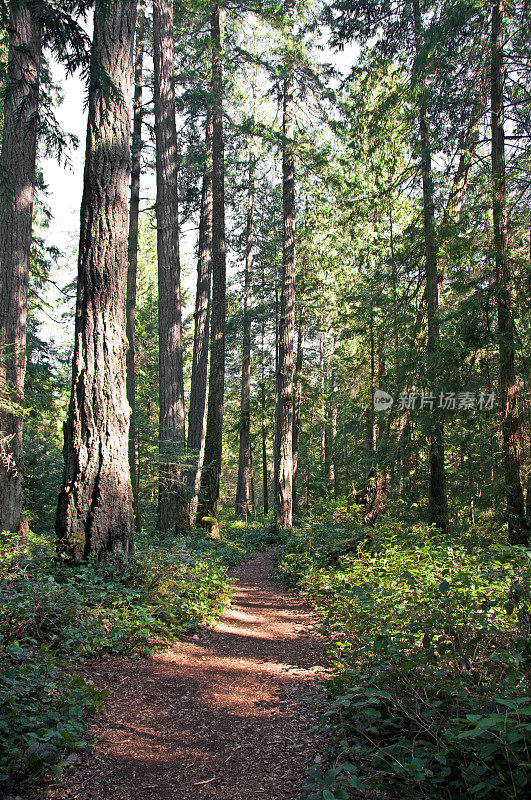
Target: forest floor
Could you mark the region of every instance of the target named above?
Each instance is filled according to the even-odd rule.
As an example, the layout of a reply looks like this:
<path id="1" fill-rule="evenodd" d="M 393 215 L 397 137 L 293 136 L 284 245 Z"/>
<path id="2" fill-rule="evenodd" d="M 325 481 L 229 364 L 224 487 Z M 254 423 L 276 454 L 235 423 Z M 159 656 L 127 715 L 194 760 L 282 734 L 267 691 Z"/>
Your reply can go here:
<path id="1" fill-rule="evenodd" d="M 116 657 L 90 662 L 84 676 L 110 693 L 101 711 L 92 719 L 87 735 L 92 745 L 90 752 L 72 756 L 62 780 L 33 795 L 38 800 L 208 800 L 299 800 L 306 768 L 321 762 L 325 744 L 315 729 L 318 713 L 314 699 L 318 692 L 317 681 L 326 675 L 324 644 L 316 629 L 317 620 L 302 600 L 287 592 L 268 576 L 272 566 L 271 553 L 262 553 L 233 570 L 233 599 L 216 625 L 202 634 L 177 643 L 170 649 L 138 660 Z"/>

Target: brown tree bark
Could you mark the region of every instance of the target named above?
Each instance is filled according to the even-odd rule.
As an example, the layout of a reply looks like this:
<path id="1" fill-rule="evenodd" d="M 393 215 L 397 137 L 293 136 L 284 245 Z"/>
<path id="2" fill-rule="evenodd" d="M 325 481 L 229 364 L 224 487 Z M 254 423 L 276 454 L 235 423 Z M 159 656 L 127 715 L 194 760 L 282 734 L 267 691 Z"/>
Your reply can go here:
<path id="1" fill-rule="evenodd" d="M 128 460 L 129 409 L 126 393 L 126 309 L 128 214 L 127 202 L 130 171 L 130 119 L 133 82 L 133 46 L 136 18 L 136 0 L 115 0 L 112 15 L 97 5 L 94 12 L 93 62 L 105 71 L 118 91 L 106 97 L 94 79 L 90 90 L 80 237 L 72 391 L 65 431 L 63 485 L 59 497 L 56 524 L 58 548 L 78 560 L 90 554 L 101 556 L 108 552 L 129 552 L 133 541 L 132 499 Z"/>
<path id="2" fill-rule="evenodd" d="M 329 409 L 329 418 L 328 422 L 329 432 L 329 469 L 328 480 L 333 489 L 335 499 L 339 496 L 339 475 L 337 459 L 337 431 L 338 411 L 337 396 L 338 392 L 337 367 L 335 358 L 336 342 L 334 338 L 331 362 L 330 392 Z"/>
<path id="3" fill-rule="evenodd" d="M 267 458 L 267 425 L 266 402 L 265 365 L 265 317 L 263 317 L 261 327 L 261 427 L 262 449 L 262 478 L 263 500 L 263 511 L 265 517 L 269 512 L 268 469 Z M 264 266 L 262 262 L 262 297 L 265 297 L 265 281 Z"/>
<path id="4" fill-rule="evenodd" d="M 296 359 L 295 360 L 294 402 L 293 433 L 292 449 L 293 455 L 293 514 L 298 513 L 297 481 L 298 475 L 298 463 L 301 413 L 302 407 L 302 384 L 301 380 L 302 376 L 304 352 L 304 345 L 306 326 L 302 309 L 299 316 Z"/>
<path id="5" fill-rule="evenodd" d="M 0 530 L 19 531 L 26 525 L 23 510 L 23 420 L 24 386 L 26 367 L 26 324 L 35 176 L 39 94 L 39 74 L 41 54 L 41 26 L 27 3 L 11 4 L 8 63 L 7 90 L 4 108 L 4 122 L 0 163 L 0 461 Z"/>
<path id="6" fill-rule="evenodd" d="M 503 61 L 504 13 L 503 0 L 494 0 L 492 7 L 491 53 L 491 148 L 496 294 L 498 318 L 498 334 L 500 361 L 500 388 L 502 412 L 502 431 L 509 542 L 513 544 L 527 544 L 529 527 L 526 517 L 521 477 L 522 441 L 515 366 L 514 324 L 511 303 L 511 288 L 512 280 L 508 233 L 508 218 L 506 193 L 503 87 L 504 66 Z"/>
<path id="7" fill-rule="evenodd" d="M 159 335 L 159 465 L 158 530 L 163 534 L 187 529 L 186 496 L 184 489 L 182 460 L 185 443 L 185 424 L 179 243 L 178 180 L 178 155 L 175 110 L 173 0 L 153 0 L 154 82 L 155 131 L 156 149 L 157 195 L 156 208 L 157 230 Z"/>
<path id="8" fill-rule="evenodd" d="M 201 488 L 197 515 L 199 523 L 204 516 L 217 516 L 220 492 L 225 374 L 226 275 L 225 220 L 223 107 L 223 83 L 222 76 L 224 9 L 215 3 L 212 7 L 211 29 L 212 43 L 213 144 L 213 214 L 212 237 L 212 305 L 209 385 L 204 464 L 201 476 Z"/>
<path id="9" fill-rule="evenodd" d="M 275 487 L 276 511 L 276 523 L 279 528 L 292 528 L 293 457 L 292 450 L 293 418 L 293 348 L 295 313 L 295 221 L 296 217 L 295 200 L 295 168 L 294 135 L 295 112 L 294 107 L 294 67 L 292 54 L 288 49 L 285 54 L 283 96 L 283 261 L 279 334 L 279 361 L 276 379 L 277 395 L 277 409 L 275 455 L 277 465 Z M 285 12 L 292 27 L 295 5 L 293 0 L 285 0 Z"/>
<path id="10" fill-rule="evenodd" d="M 251 315 L 253 268 L 254 210 L 256 167 L 256 158 L 252 150 L 249 156 L 248 181 L 248 201 L 246 231 L 243 328 L 242 364 L 240 418 L 239 455 L 238 475 L 235 507 L 236 515 L 245 519 L 249 512 L 249 484 L 251 464 L 250 443 L 250 410 L 251 388 Z"/>
<path id="11" fill-rule="evenodd" d="M 207 110 L 205 136 L 205 163 L 203 179 L 199 231 L 199 246 L 194 324 L 194 341 L 188 426 L 188 435 L 187 448 L 190 464 L 188 476 L 188 522 L 190 528 L 193 524 L 197 508 L 199 486 L 205 446 L 208 361 L 211 286 L 212 278 L 212 219 L 213 209 L 212 186 L 212 172 L 213 124 L 212 109 L 209 103 Z"/>
<path id="12" fill-rule="evenodd" d="M 133 126 L 129 222 L 126 318 L 126 326 L 128 346 L 126 363 L 127 367 L 126 387 L 128 400 L 131 411 L 129 433 L 129 464 L 133 496 L 133 507 L 136 529 L 140 527 L 138 500 L 139 487 L 137 470 L 135 394 L 136 390 L 135 335 L 137 280 L 141 165 L 143 111 L 142 107 L 143 61 L 145 42 L 145 0 L 139 0 L 138 8 L 135 50 L 133 117 Z"/>
<path id="13" fill-rule="evenodd" d="M 433 178 L 432 174 L 430 136 L 427 109 L 427 100 L 423 75 L 418 78 L 418 104 L 422 183 L 425 268 L 428 329 L 426 354 L 427 366 L 426 372 L 429 387 L 432 391 L 438 382 L 440 329 L 437 271 L 437 247 L 435 223 Z M 442 419 L 435 414 L 430 424 L 429 437 L 430 448 L 429 493 L 429 522 L 436 525 L 443 533 L 448 531 L 448 512 L 445 469 L 444 429 Z M 420 49 L 421 29 L 421 17 L 419 0 L 414 0 L 413 7 L 417 53 Z"/>

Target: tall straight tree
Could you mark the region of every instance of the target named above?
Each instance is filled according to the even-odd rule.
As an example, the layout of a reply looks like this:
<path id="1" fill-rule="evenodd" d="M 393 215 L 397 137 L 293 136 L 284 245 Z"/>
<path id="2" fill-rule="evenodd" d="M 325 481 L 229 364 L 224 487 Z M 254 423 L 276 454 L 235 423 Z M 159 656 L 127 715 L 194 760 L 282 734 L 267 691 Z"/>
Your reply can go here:
<path id="1" fill-rule="evenodd" d="M 59 498 L 56 522 L 59 549 L 79 560 L 91 554 L 101 556 L 108 552 L 127 552 L 132 548 L 133 534 L 132 500 L 128 460 L 129 409 L 126 392 L 126 307 L 128 224 L 128 191 L 130 172 L 130 120 L 133 83 L 133 48 L 136 17 L 136 0 L 114 0 L 111 10 L 107 2 L 100 0 L 95 6 L 84 179 L 81 216 L 72 390 L 65 430 L 63 483 Z M 101 80 L 102 73 L 106 75 L 105 85 Z"/>
<path id="2" fill-rule="evenodd" d="M 293 379 L 294 371 L 293 348 L 295 317 L 295 216 L 295 168 L 294 135 L 295 116 L 294 105 L 294 68 L 292 47 L 288 40 L 285 54 L 283 92 L 283 251 L 278 348 L 278 365 L 276 379 L 277 402 L 276 406 L 275 469 L 275 491 L 276 523 L 279 528 L 292 528 L 293 459 L 292 446 L 293 424 Z M 295 6 L 295 0 L 285 0 L 288 34 L 292 31 Z"/>
<path id="3" fill-rule="evenodd" d="M 135 49 L 135 79 L 133 110 L 133 129 L 131 179 L 128 256 L 127 299 L 127 338 L 128 342 L 127 361 L 127 396 L 131 411 L 129 435 L 129 462 L 133 496 L 133 506 L 136 526 L 139 526 L 138 507 L 138 477 L 137 472 L 135 395 L 136 391 L 135 346 L 135 329 L 137 286 L 139 219 L 142 143 L 142 132 L 143 110 L 142 106 L 143 64 L 145 41 L 145 0 L 139 0 Z"/>
<path id="4" fill-rule="evenodd" d="M 178 180 L 178 157 L 175 106 L 173 0 L 153 0 L 154 90 L 157 187 L 156 215 L 157 227 L 159 335 L 159 476 L 158 528 L 161 533 L 187 529 L 186 499 L 182 478 L 183 468 L 179 463 L 184 453 L 185 439 L 185 427 L 179 239 Z"/>
<path id="5" fill-rule="evenodd" d="M 212 59 L 213 165 L 212 276 L 212 298 L 210 364 L 207 418 L 205 441 L 204 465 L 201 476 L 201 489 L 197 515 L 200 522 L 205 515 L 217 517 L 220 491 L 225 376 L 226 281 L 225 211 L 224 160 L 223 107 L 223 73 L 222 69 L 224 26 L 224 10 L 217 4 L 213 4 L 211 19 Z"/>
<path id="6" fill-rule="evenodd" d="M 515 372 L 515 355 L 514 324 L 511 305 L 511 285 L 512 281 L 509 245 L 505 166 L 504 109 L 503 97 L 504 48 L 504 13 L 503 0 L 494 0 L 492 7 L 491 56 L 490 72 L 491 78 L 491 144 L 495 273 L 500 363 L 500 387 L 502 410 L 502 424 L 504 467 L 508 518 L 509 542 L 513 544 L 527 544 L 529 528 L 526 516 L 521 477 L 522 446 L 518 405 L 518 391 Z"/>
<path id="7" fill-rule="evenodd" d="M 200 477 L 204 455 L 206 423 L 206 408 L 208 365 L 208 337 L 210 321 L 210 305 L 212 274 L 212 225 L 213 203 L 212 193 L 213 123 L 212 109 L 209 101 L 207 108 L 205 131 L 205 162 L 202 186 L 197 273 L 197 281 L 194 320 L 194 341 L 189 409 L 187 450 L 190 463 L 188 478 L 188 526 L 192 527 L 196 512 Z"/>
<path id="8" fill-rule="evenodd" d="M 21 2 L 10 4 L 8 69 L 0 170 L 0 458 L 0 530 L 18 531 L 24 525 L 23 504 L 23 419 L 24 385 L 26 366 L 26 324 L 34 190 L 35 183 L 42 25 L 35 15 L 34 3 Z"/>
<path id="9" fill-rule="evenodd" d="M 306 326 L 304 312 L 302 308 L 299 313 L 297 344 L 297 349 L 295 367 L 294 402 L 293 436 L 292 441 L 293 463 L 293 514 L 298 513 L 299 504 L 297 494 L 297 486 L 299 455 L 299 444 L 301 428 L 302 396 L 302 376 L 304 353 L 304 343 L 306 332 Z"/>
<path id="10" fill-rule="evenodd" d="M 437 240 L 436 236 L 430 132 L 429 128 L 426 83 L 422 68 L 418 66 L 422 59 L 423 34 L 421 13 L 419 0 L 413 0 L 414 29 L 417 70 L 413 75 L 417 85 L 422 185 L 422 202 L 427 314 L 427 345 L 426 350 L 427 368 L 426 372 L 430 390 L 439 383 L 440 377 L 438 371 L 440 367 L 439 353 L 440 343 L 439 293 L 437 267 Z M 430 452 L 429 497 L 429 521 L 445 533 L 448 528 L 448 512 L 445 469 L 445 452 L 443 423 L 441 417 L 435 417 L 431 420 L 429 432 Z"/>
<path id="11" fill-rule="evenodd" d="M 238 475 L 235 508 L 237 516 L 246 518 L 249 512 L 251 461 L 250 417 L 251 385 L 251 332 L 252 324 L 251 315 L 253 275 L 254 213 L 256 173 L 256 156 L 254 152 L 254 143 L 251 138 L 248 171 L 248 192 L 246 230 L 243 323 L 242 361 L 239 449 Z M 254 134 L 255 110 L 254 106 L 252 124 Z M 254 85 L 254 103 L 256 99 L 256 89 Z"/>

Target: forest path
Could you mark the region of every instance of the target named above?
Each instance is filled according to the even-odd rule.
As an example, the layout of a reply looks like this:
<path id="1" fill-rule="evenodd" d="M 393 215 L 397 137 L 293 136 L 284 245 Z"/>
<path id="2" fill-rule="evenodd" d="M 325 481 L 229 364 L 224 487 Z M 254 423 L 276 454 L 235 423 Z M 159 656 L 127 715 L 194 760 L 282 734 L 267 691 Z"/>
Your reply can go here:
<path id="1" fill-rule="evenodd" d="M 315 629 L 316 619 L 301 599 L 287 593 L 267 576 L 272 564 L 270 553 L 262 553 L 233 571 L 234 591 L 231 603 L 216 626 L 207 630 L 199 640 L 180 641 L 167 651 L 139 660 L 116 658 L 95 662 L 90 676 L 96 686 L 111 690 L 102 710 L 93 720 L 87 733 L 95 748 L 67 771 L 61 786 L 49 787 L 41 797 L 65 800 L 207 800 L 299 800 L 305 769 L 320 759 L 319 750 L 323 746 L 312 727 L 317 720 L 312 700 L 317 691 L 316 680 L 325 675 L 323 643 Z"/>

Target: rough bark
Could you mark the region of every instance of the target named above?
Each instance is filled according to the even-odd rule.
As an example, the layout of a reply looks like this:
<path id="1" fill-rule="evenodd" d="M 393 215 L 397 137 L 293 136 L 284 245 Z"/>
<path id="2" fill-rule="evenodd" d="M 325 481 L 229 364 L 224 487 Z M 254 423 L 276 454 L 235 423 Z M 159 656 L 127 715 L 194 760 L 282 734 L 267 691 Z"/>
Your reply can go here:
<path id="1" fill-rule="evenodd" d="M 26 368 L 26 324 L 35 176 L 39 93 L 39 73 L 41 54 L 41 26 L 29 7 L 22 2 L 19 7 L 13 6 L 10 17 L 7 94 L 4 109 L 4 122 L 0 163 L 0 520 L 0 530 L 19 531 L 26 525 L 23 510 L 23 424 L 24 384 Z"/>
<path id="2" fill-rule="evenodd" d="M 287 50 L 284 64 L 283 105 L 283 260 L 279 333 L 279 361 L 276 379 L 277 399 L 277 416 L 275 454 L 277 465 L 275 487 L 276 509 L 276 523 L 279 528 L 292 528 L 293 457 L 292 452 L 293 417 L 293 348 L 295 312 L 295 181 L 294 126 L 295 119 L 294 102 L 294 74 L 293 55 Z M 294 9 L 294 0 L 285 0 L 285 11 L 289 18 L 293 21 Z"/>
<path id="3" fill-rule="evenodd" d="M 249 512 L 249 501 L 251 458 L 250 424 L 251 376 L 251 317 L 253 266 L 254 210 L 255 190 L 256 157 L 252 151 L 249 156 L 248 187 L 248 201 L 246 231 L 243 326 L 241 393 L 240 416 L 239 455 L 238 475 L 235 507 L 236 515 L 245 519 Z"/>
<path id="4" fill-rule="evenodd" d="M 139 220 L 143 111 L 142 107 L 143 63 L 145 40 L 145 0 L 139 0 L 135 50 L 133 118 L 133 127 L 130 201 L 126 314 L 126 326 L 128 346 L 126 363 L 127 367 L 126 387 L 128 400 L 131 411 L 129 433 L 129 464 L 133 496 L 133 508 L 136 528 L 140 525 L 138 502 L 138 494 L 139 488 L 137 471 L 135 394 L 136 390 L 135 335 L 138 252 Z"/>
<path id="5" fill-rule="evenodd" d="M 302 309 L 299 316 L 297 344 L 297 350 L 295 362 L 294 406 L 293 431 L 292 451 L 293 453 L 293 514 L 298 513 L 297 483 L 298 473 L 298 463 L 300 428 L 302 401 L 302 384 L 301 380 L 302 376 L 304 352 L 304 345 L 306 326 Z"/>
<path id="6" fill-rule="evenodd" d="M 223 108 L 222 59 L 224 11 L 215 3 L 212 8 L 211 28 L 212 44 L 213 143 L 213 214 L 212 237 L 212 298 L 210 366 L 204 465 L 201 476 L 201 489 L 197 515 L 200 522 L 203 516 L 217 516 L 220 492 L 225 374 L 226 275 L 225 220 Z"/>
<path id="7" fill-rule="evenodd" d="M 437 247 L 435 223 L 433 177 L 432 173 L 430 137 L 427 109 L 427 99 L 422 75 L 418 79 L 418 105 L 422 184 L 422 197 L 427 313 L 428 326 L 426 356 L 427 364 L 426 375 L 430 390 L 434 390 L 438 380 L 440 328 L 437 271 Z M 444 432 L 442 419 L 434 414 L 430 423 L 429 436 L 430 453 L 429 488 L 429 522 L 436 525 L 441 531 L 446 532 L 448 528 L 448 512 L 445 470 Z M 414 0 L 413 6 L 417 52 L 420 48 L 421 26 L 420 6 L 418 0 Z"/>
<path id="8" fill-rule="evenodd" d="M 129 409 L 126 393 L 126 309 L 128 214 L 128 191 L 130 172 L 130 118 L 133 83 L 133 46 L 136 17 L 136 0 L 116 0 L 111 15 L 98 5 L 94 12 L 93 62 L 106 72 L 118 91 L 109 98 L 93 81 L 90 93 L 81 220 L 72 391 L 65 431 L 63 483 L 59 498 L 56 525 L 59 549 L 70 554 L 77 560 L 92 553 L 101 556 L 109 551 L 127 553 L 132 548 L 133 534 L 132 498 L 128 460 Z"/>
<path id="9" fill-rule="evenodd" d="M 212 278 L 212 219 L 213 209 L 212 186 L 212 169 L 213 128 L 212 109 L 209 104 L 207 111 L 205 134 L 205 164 L 203 177 L 199 233 L 196 297 L 194 317 L 194 341 L 188 425 L 188 435 L 187 448 L 190 465 L 188 476 L 188 522 L 190 528 L 193 524 L 197 508 L 199 486 L 205 446 L 208 361 L 211 286 Z"/>
<path id="10" fill-rule="evenodd" d="M 176 530 L 180 532 L 187 528 L 186 497 L 184 492 L 182 459 L 185 445 L 185 424 L 179 243 L 178 182 L 178 158 L 175 110 L 173 0 L 153 0 L 154 90 L 157 192 L 156 210 L 157 228 L 159 335 L 159 463 L 158 530 L 163 534 Z"/>
<path id="11" fill-rule="evenodd" d="M 526 518 L 521 476 L 522 444 L 517 385 L 515 373 L 515 355 L 514 326 L 511 303 L 511 287 L 512 279 L 508 235 L 508 221 L 505 174 L 504 114 L 503 99 L 503 0 L 494 0 L 492 11 L 491 52 L 491 149 L 496 292 L 498 319 L 498 333 L 500 364 L 500 388 L 502 415 L 503 454 L 509 540 L 510 544 L 527 544 L 529 529 Z"/>

